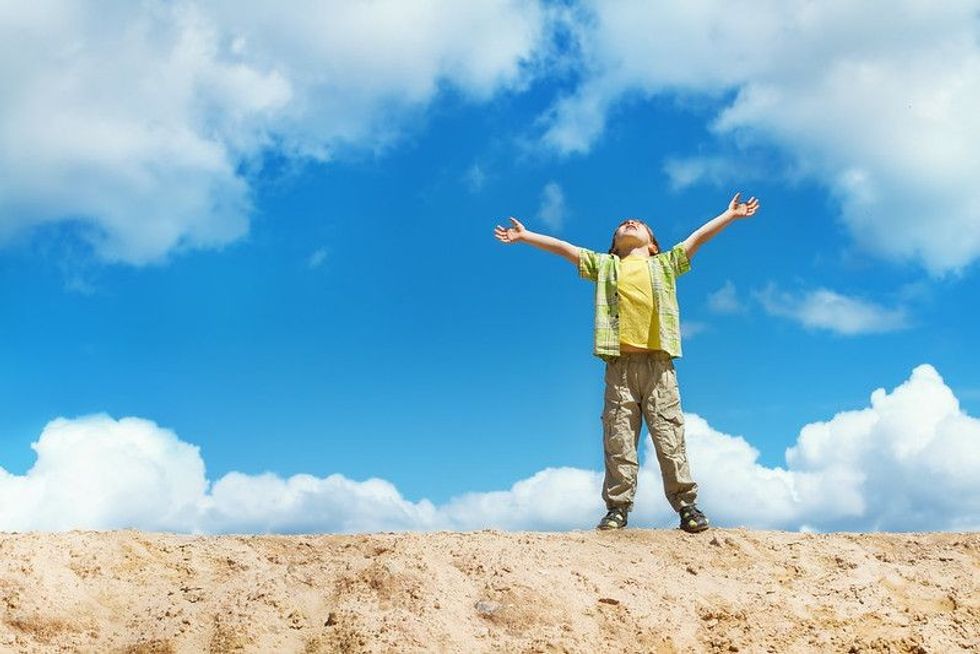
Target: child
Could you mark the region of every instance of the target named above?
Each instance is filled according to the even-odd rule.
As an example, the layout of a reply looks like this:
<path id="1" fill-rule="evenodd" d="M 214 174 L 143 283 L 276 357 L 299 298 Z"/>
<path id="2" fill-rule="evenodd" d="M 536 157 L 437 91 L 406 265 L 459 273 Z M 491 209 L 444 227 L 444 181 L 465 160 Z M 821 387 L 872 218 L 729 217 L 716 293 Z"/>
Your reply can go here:
<path id="1" fill-rule="evenodd" d="M 605 476 L 602 495 L 608 511 L 596 527 L 600 529 L 625 528 L 635 493 L 638 467 L 637 452 L 642 414 L 650 431 L 662 474 L 665 494 L 672 507 L 680 514 L 680 528 L 693 534 L 708 529 L 708 520 L 695 504 L 698 487 L 691 477 L 686 455 L 683 418 L 672 358 L 681 356 L 679 313 L 675 289 L 676 278 L 690 269 L 690 260 L 698 249 L 735 219 L 752 216 L 760 206 L 754 197 L 744 204 L 736 192 L 727 209 L 668 251 L 663 253 L 649 225 L 630 217 L 616 228 L 608 254 L 600 254 L 527 229 L 511 216 L 511 228 L 495 227 L 495 237 L 503 243 L 524 242 L 559 255 L 576 265 L 581 276 L 596 282 L 594 354 L 606 361 L 604 407 L 602 416 L 605 463 Z"/>

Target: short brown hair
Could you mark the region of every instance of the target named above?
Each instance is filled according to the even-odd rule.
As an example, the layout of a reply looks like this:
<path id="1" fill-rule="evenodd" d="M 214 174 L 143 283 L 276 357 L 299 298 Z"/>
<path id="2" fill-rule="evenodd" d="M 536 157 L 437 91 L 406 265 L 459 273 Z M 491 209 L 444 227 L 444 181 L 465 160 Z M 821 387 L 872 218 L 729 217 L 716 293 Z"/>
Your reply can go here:
<path id="1" fill-rule="evenodd" d="M 651 238 L 651 244 L 649 247 L 649 251 L 650 255 L 658 254 L 661 250 L 658 242 L 651 228 L 646 223 L 635 218 L 628 218 L 621 223 L 620 226 L 628 220 L 635 220 L 644 226 Z M 618 231 L 618 226 L 617 229 L 614 233 L 612 238 L 612 242 L 608 251 L 609 254 L 616 254 L 615 250 L 616 242 L 616 231 Z"/>

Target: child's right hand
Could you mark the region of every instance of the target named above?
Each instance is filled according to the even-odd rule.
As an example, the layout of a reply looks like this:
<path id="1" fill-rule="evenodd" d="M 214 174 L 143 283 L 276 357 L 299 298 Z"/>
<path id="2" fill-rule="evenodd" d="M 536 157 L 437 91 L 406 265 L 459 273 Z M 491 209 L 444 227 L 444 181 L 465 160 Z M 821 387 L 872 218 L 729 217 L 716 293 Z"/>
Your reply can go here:
<path id="1" fill-rule="evenodd" d="M 495 237 L 500 241 L 507 244 L 518 242 L 524 239 L 526 229 L 523 224 L 513 217 L 508 218 L 512 222 L 512 226 L 506 229 L 499 225 L 496 226 L 494 232 Z"/>

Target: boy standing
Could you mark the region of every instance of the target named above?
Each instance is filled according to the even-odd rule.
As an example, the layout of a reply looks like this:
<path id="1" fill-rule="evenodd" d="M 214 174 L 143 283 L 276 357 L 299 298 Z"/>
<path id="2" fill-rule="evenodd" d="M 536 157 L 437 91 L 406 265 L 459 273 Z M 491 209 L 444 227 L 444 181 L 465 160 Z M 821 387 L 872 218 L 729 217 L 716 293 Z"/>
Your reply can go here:
<path id="1" fill-rule="evenodd" d="M 672 358 L 681 356 L 679 312 L 676 296 L 676 278 L 690 269 L 690 260 L 701 246 L 736 219 L 752 216 L 760 206 L 754 197 L 742 204 L 737 192 L 726 209 L 667 252 L 662 252 L 652 230 L 644 223 L 630 217 L 617 227 L 608 253 L 601 254 L 549 236 L 532 232 L 511 216 L 511 227 L 495 227 L 495 237 L 503 243 L 524 242 L 559 255 L 576 265 L 581 276 L 596 282 L 594 353 L 606 362 L 604 405 L 602 418 L 605 461 L 605 476 L 602 494 L 608 511 L 596 528 L 612 529 L 625 528 L 635 495 L 638 466 L 637 452 L 642 416 L 650 432 L 661 469 L 665 495 L 680 518 L 680 529 L 694 533 L 708 529 L 708 520 L 696 505 L 697 485 L 691 477 L 686 455 L 683 416 Z"/>

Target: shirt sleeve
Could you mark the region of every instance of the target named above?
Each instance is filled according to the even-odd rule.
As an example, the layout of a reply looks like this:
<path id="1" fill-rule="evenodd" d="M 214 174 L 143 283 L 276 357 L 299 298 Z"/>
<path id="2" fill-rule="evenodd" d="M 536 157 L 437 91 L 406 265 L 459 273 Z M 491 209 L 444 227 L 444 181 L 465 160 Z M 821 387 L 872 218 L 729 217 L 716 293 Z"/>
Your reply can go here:
<path id="1" fill-rule="evenodd" d="M 579 248 L 579 273 L 581 277 L 593 281 L 597 281 L 599 265 L 599 254 L 593 251 L 583 248 Z"/>
<path id="2" fill-rule="evenodd" d="M 677 244 L 665 255 L 667 259 L 670 268 L 676 277 L 690 271 L 691 265 L 685 249 L 682 244 Z"/>

